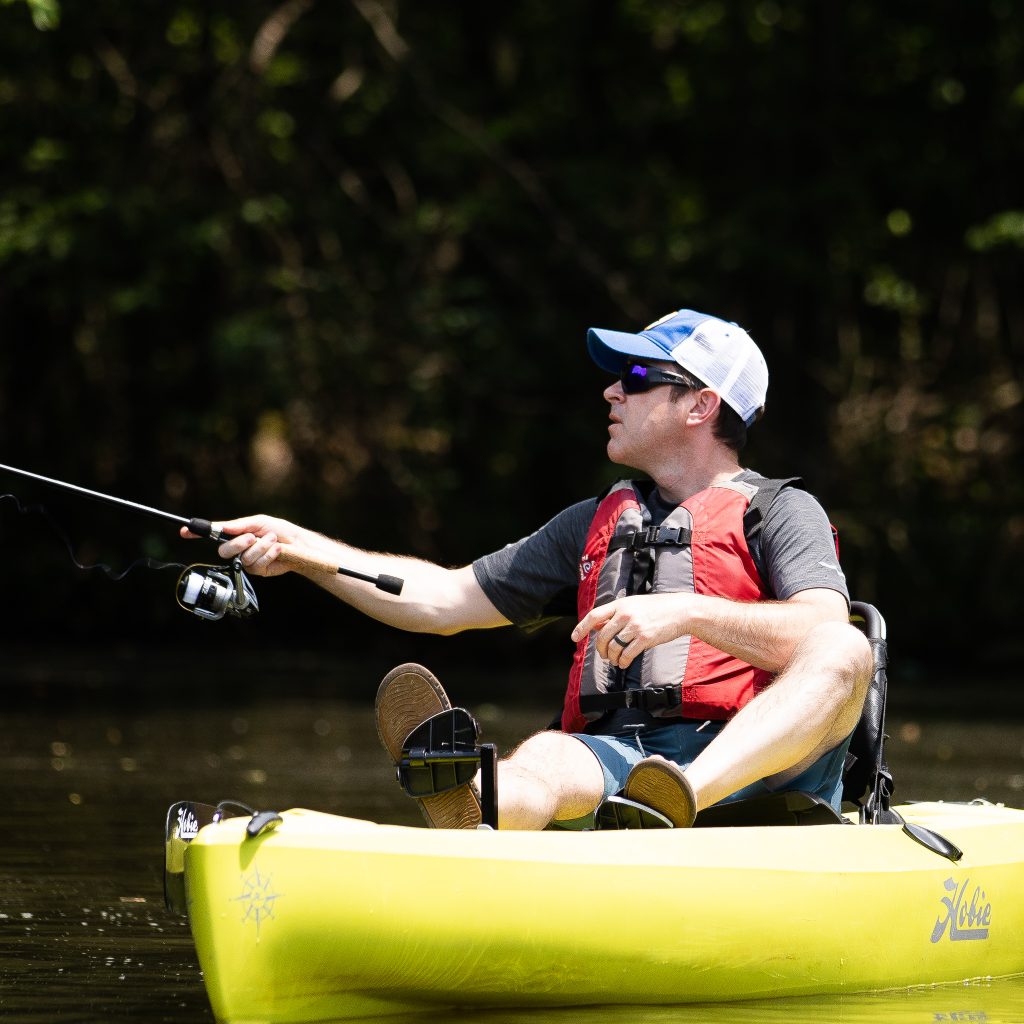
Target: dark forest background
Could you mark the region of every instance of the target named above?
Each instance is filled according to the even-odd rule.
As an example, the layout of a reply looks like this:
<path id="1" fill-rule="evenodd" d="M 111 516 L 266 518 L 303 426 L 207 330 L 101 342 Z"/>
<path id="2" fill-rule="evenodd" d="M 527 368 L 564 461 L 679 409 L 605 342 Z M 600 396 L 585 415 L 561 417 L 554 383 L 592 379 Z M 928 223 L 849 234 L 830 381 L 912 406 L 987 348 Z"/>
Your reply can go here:
<path id="1" fill-rule="evenodd" d="M 929 678 L 1014 672 L 1024 651 L 1019 625 L 1024 524 L 1022 471 L 1024 13 L 1013 0 L 887 4 L 822 0 L 607 0 L 515 3 L 288 0 L 284 3 L 0 0 L 0 461 L 192 517 L 270 511 L 361 545 L 460 564 L 518 537 L 616 477 L 605 459 L 604 379 L 584 353 L 587 326 L 635 329 L 677 307 L 701 308 L 745 325 L 764 349 L 772 375 L 766 419 L 752 432 L 745 463 L 769 475 L 801 475 L 831 513 L 854 595 L 883 609 L 903 671 Z M 249 623 L 205 624 L 175 608 L 173 571 L 136 570 L 118 584 L 74 568 L 49 524 L 2 501 L 4 649 L 43 663 L 61 650 L 197 650 L 221 666 L 242 650 L 332 651 L 384 660 L 443 649 L 469 662 L 542 665 L 568 657 L 567 630 L 446 640 L 395 637 L 293 578 L 256 582 L 264 611 Z M 141 554 L 172 561 L 217 560 L 209 546 L 178 541 L 175 527 L 0 476 L 0 490 L 44 506 L 68 533 L 79 560 L 123 568 Z"/>

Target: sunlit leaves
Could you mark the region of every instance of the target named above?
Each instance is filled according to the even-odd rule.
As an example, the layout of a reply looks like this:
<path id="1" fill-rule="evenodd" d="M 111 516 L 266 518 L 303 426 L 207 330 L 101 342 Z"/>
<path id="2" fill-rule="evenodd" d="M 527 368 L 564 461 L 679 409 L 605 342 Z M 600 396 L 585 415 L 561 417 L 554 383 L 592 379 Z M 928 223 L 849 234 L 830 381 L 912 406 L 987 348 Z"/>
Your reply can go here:
<path id="1" fill-rule="evenodd" d="M 878 267 L 871 272 L 864 289 L 864 298 L 871 305 L 906 314 L 916 314 L 922 311 L 922 299 L 913 283 L 901 277 L 889 267 Z"/>
<path id="2" fill-rule="evenodd" d="M 1003 245 L 1024 247 L 1024 211 L 1012 210 L 996 214 L 984 223 L 969 228 L 966 234 L 966 242 L 973 250 L 984 251 Z"/>
<path id="3" fill-rule="evenodd" d="M 198 45 L 201 40 L 203 33 L 202 23 L 196 11 L 188 7 L 180 7 L 173 14 L 166 30 L 167 41 L 173 46 L 182 47 Z"/>
<path id="4" fill-rule="evenodd" d="M 36 29 L 41 31 L 54 30 L 59 27 L 61 10 L 59 0 L 24 0 L 29 10 L 32 22 Z M 19 0 L 0 0 L 0 4 L 9 5 L 19 2 Z"/>

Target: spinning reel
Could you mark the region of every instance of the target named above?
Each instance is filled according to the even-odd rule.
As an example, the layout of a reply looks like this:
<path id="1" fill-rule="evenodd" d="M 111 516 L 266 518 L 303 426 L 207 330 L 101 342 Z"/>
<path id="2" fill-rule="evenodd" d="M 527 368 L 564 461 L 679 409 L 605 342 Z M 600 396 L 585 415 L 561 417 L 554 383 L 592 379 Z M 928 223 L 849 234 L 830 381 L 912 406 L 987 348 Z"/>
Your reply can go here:
<path id="1" fill-rule="evenodd" d="M 186 567 L 178 579 L 176 594 L 177 601 L 182 608 L 204 619 L 218 620 L 227 615 L 246 618 L 258 612 L 259 608 L 255 591 L 251 582 L 242 569 L 240 561 L 236 557 L 229 566 L 196 564 Z"/>

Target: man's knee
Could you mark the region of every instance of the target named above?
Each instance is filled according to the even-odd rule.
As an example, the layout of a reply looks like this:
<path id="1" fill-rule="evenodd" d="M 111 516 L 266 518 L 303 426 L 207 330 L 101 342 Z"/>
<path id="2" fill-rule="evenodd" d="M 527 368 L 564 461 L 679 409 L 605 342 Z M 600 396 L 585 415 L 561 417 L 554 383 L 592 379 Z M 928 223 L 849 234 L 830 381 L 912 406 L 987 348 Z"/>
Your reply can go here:
<path id="1" fill-rule="evenodd" d="M 550 729 L 528 737 L 510 755 L 504 763 L 507 771 L 531 777 L 554 793 L 560 804 L 567 801 L 574 805 L 581 801 L 599 800 L 603 794 L 604 778 L 600 762 L 591 748 L 573 736 Z"/>
<path id="2" fill-rule="evenodd" d="M 554 818 L 561 819 L 580 817 L 594 810 L 604 793 L 603 773 L 597 757 L 586 744 L 567 734 L 546 730 L 527 738 L 500 765 L 498 786 L 502 827 L 523 828 L 542 827 Z"/>
<path id="3" fill-rule="evenodd" d="M 863 703 L 873 671 L 873 655 L 869 642 L 862 632 L 849 623 L 827 622 L 814 627 L 799 645 L 791 667 L 817 677 L 830 688 L 833 701 L 838 704 L 850 704 L 859 709 Z"/>
<path id="4" fill-rule="evenodd" d="M 593 759 L 593 755 L 587 746 L 572 736 L 565 733 L 552 730 L 546 730 L 528 737 L 519 744 L 508 757 L 505 763 L 520 770 L 543 774 L 558 770 L 564 766 L 570 767 L 581 762 Z"/>

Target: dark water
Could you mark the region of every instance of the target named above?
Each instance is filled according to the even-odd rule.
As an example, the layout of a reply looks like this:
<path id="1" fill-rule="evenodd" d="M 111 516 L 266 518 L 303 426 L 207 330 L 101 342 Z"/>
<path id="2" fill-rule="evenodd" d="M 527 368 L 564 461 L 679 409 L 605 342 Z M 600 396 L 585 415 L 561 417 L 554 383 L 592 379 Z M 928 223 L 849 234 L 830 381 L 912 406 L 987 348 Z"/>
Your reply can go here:
<path id="1" fill-rule="evenodd" d="M 369 702 L 349 703 L 328 697 L 264 697 L 226 707 L 215 702 L 110 700 L 99 693 L 92 699 L 24 701 L 4 715 L 0 754 L 0 1013 L 2 1021 L 66 1021 L 213 1022 L 186 924 L 164 912 L 162 897 L 163 818 L 169 804 L 184 797 L 210 802 L 230 797 L 265 808 L 308 807 L 396 823 L 421 824 L 416 807 L 397 790 L 390 766 L 378 748 Z M 459 1021 L 586 1024 L 650 1022 L 896 1021 L 985 1021 L 993 1024 L 1024 1021 L 1024 979 L 839 999 L 785 1000 L 717 1007 L 629 1008 L 458 1015 Z M 961 723 L 890 716 L 891 755 L 901 798 L 984 799 L 1024 805 L 1024 725 L 1018 720 Z M 550 707 L 499 708 L 475 704 L 490 739 L 504 747 L 548 721 Z"/>

